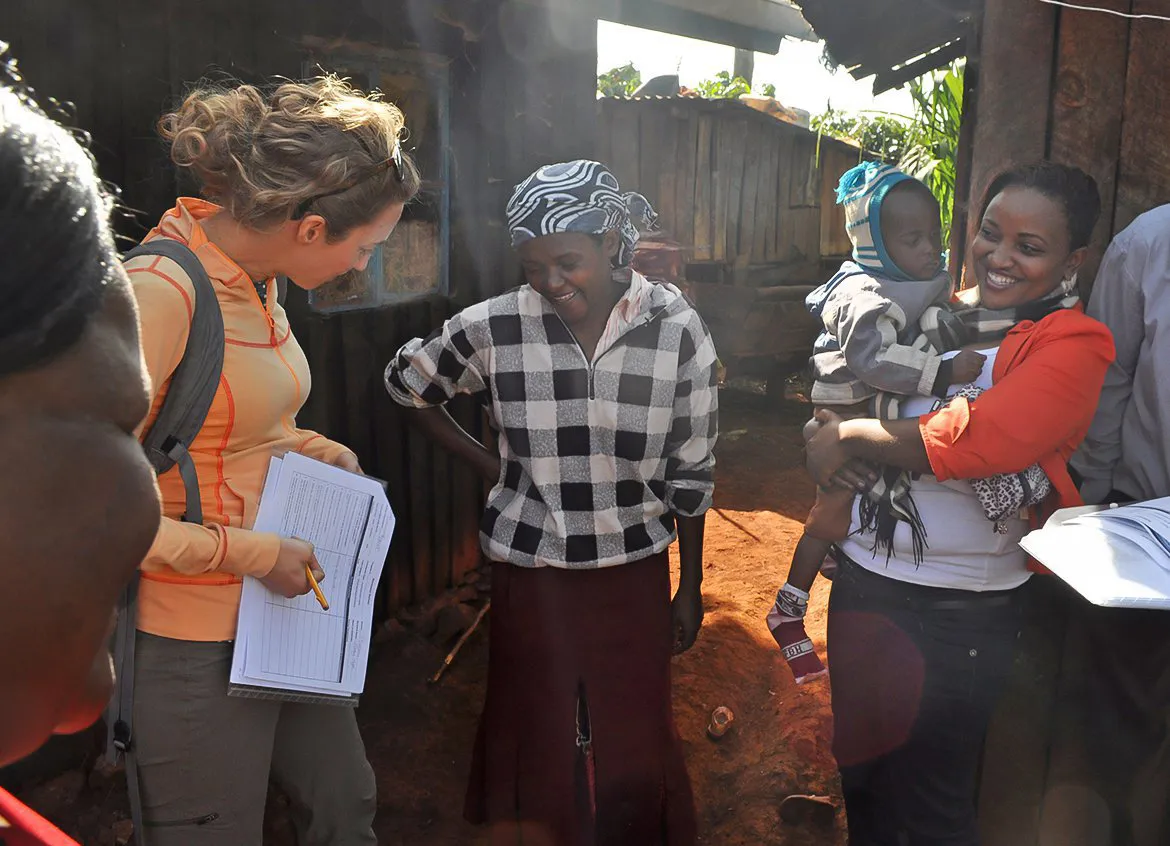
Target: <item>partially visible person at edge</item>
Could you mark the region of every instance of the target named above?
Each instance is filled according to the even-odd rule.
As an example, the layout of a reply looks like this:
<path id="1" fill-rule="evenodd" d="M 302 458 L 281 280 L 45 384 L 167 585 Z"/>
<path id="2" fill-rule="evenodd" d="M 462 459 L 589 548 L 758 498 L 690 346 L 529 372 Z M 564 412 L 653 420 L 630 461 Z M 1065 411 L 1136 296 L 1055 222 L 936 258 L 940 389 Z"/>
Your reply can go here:
<path id="1" fill-rule="evenodd" d="M 1089 428 L 1103 381 L 1114 354 L 1109 329 L 1084 314 L 1074 286 L 1100 206 L 1096 183 L 1079 169 L 1044 163 L 1006 171 L 992 182 L 981 210 L 980 225 L 968 252 L 977 284 L 957 311 L 973 335 L 972 347 L 988 358 L 974 400 L 960 394 L 948 403 L 912 399 L 904 404 L 902 420 L 842 419 L 822 410 L 806 429 L 808 467 L 817 484 L 865 487 L 865 475 L 849 465 L 855 459 L 921 474 L 913 483 L 914 496 L 928 536 L 925 556 L 916 567 L 910 528 L 899 525 L 890 557 L 876 556 L 874 533 L 862 531 L 855 510 L 853 535 L 835 547 L 840 567 L 830 595 L 828 639 L 834 730 L 833 749 L 841 774 L 851 845 L 977 846 L 976 777 L 988 721 L 1009 673 L 1020 622 L 1021 587 L 1031 574 L 1019 541 L 1030 523 L 1022 514 L 991 524 L 968 480 L 1019 472 L 1036 463 L 1052 483 L 1052 494 L 1030 515 L 1037 521 L 1053 509 L 1081 503 L 1065 464 Z"/>
<path id="2" fill-rule="evenodd" d="M 567 846 L 682 846 L 697 842 L 693 796 L 672 714 L 669 656 L 694 644 L 704 613 L 700 594 L 704 515 L 711 503 L 717 418 L 714 346 L 701 318 L 673 285 L 651 283 L 627 267 L 638 236 L 629 211 L 645 199 L 620 193 L 616 178 L 599 162 L 579 161 L 543 167 L 518 185 L 507 207 L 508 222 L 527 285 L 462 311 L 429 338 L 408 342 L 387 369 L 387 388 L 397 402 L 417 409 L 415 421 L 440 444 L 476 467 L 493 484 L 481 528 L 482 545 L 493 564 L 488 692 L 476 745 L 465 813 L 469 821 L 491 825 L 491 843 Z M 462 431 L 442 406 L 459 392 L 484 400 L 500 433 L 498 457 Z M 677 533 L 681 563 L 681 582 L 672 603 L 667 551 Z"/>
<path id="3" fill-rule="evenodd" d="M 1071 464 L 1083 479 L 1081 491 L 1087 503 L 1125 502 L 1170 496 L 1170 342 L 1166 327 L 1170 317 L 1170 204 L 1143 213 L 1112 240 L 1098 271 L 1087 312 L 1113 330 L 1118 356 L 1108 373 L 1095 420 Z M 1167 719 L 1170 715 L 1170 619 L 1164 612 L 1100 608 L 1080 602 L 1078 615 L 1087 630 L 1093 681 L 1085 736 L 1094 769 L 1094 786 L 1106 801 L 1115 844 L 1164 844 L 1170 837 L 1170 761 L 1165 752 L 1170 741 Z"/>
<path id="4" fill-rule="evenodd" d="M 133 433 L 148 411 L 148 381 L 142 362 L 134 301 L 107 223 L 112 203 L 99 184 L 92 159 L 67 131 L 47 117 L 24 92 L 5 43 L 0 44 L 0 136 L 0 286 L 4 300 L 0 321 L 0 532 L 4 542 L 0 571 L 5 599 L 0 619 L 0 767 L 33 752 L 54 733 L 72 733 L 91 725 L 100 715 L 111 693 L 112 669 L 108 646 L 117 598 L 155 537 L 161 511 L 153 474 Z M 0 789 L 0 841 L 10 846 L 67 846 L 75 842 Z"/>
<path id="5" fill-rule="evenodd" d="M 255 576 L 274 592 L 292 597 L 309 591 L 306 564 L 321 572 L 309 544 L 252 530 L 269 457 L 292 450 L 349 470 L 359 470 L 358 459 L 347 447 L 297 427 L 295 417 L 310 392 L 310 371 L 277 297 L 277 274 L 308 291 L 352 270 L 362 270 L 394 230 L 406 203 L 419 188 L 419 173 L 400 147 L 404 118 L 397 108 L 332 77 L 284 83 L 265 93 L 252 86 L 197 90 L 159 123 L 174 162 L 194 175 L 206 199 L 180 198 L 145 239 L 171 238 L 191 247 L 212 280 L 224 319 L 226 339 L 223 375 L 206 423 L 191 447 L 199 477 L 205 526 L 181 522 L 185 491 L 177 470 L 159 478 L 165 519 L 143 564 L 138 604 L 134 722 L 147 835 L 151 846 L 260 843 L 269 776 L 286 790 L 299 811 L 293 816 L 300 844 L 374 844 L 375 784 L 352 709 L 233 698 L 226 694 L 243 575 Z M 185 352 L 195 289 L 175 262 L 154 256 L 129 260 L 128 270 L 141 311 L 143 349 L 153 384 L 151 421 L 157 413 L 170 378 Z"/>

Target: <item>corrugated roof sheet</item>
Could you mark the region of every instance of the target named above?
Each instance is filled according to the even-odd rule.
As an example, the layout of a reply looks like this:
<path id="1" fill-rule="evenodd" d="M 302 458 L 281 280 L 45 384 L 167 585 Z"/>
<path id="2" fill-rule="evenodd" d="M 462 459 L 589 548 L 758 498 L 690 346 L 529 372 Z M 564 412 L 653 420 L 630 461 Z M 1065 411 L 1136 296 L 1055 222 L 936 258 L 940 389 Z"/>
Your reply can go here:
<path id="1" fill-rule="evenodd" d="M 804 40 L 816 40 L 815 34 L 797 6 L 787 0 L 534 0 L 545 5 L 588 3 L 592 11 L 601 19 L 766 53 L 777 53 L 782 38 L 789 37 Z"/>
<path id="2" fill-rule="evenodd" d="M 900 78 L 891 72 L 910 64 L 916 59 L 967 37 L 978 0 L 799 0 L 804 17 L 828 46 L 832 58 L 859 79 L 876 74 L 895 81 Z M 957 49 L 952 46 L 949 51 L 933 57 L 939 67 L 952 59 Z M 919 63 L 921 73 L 930 70 L 931 60 Z"/>

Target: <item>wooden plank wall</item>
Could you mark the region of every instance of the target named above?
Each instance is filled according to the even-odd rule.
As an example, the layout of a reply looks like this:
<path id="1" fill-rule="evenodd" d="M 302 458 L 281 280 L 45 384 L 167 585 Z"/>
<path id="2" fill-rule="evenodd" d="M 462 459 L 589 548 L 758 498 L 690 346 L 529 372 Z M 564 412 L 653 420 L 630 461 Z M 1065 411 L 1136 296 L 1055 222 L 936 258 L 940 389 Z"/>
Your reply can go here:
<path id="1" fill-rule="evenodd" d="M 822 256 L 842 256 L 852 254 L 852 245 L 846 232 L 844 207 L 836 204 L 836 188 L 842 174 L 858 164 L 858 150 L 845 145 L 825 144 L 822 138 L 820 155 L 821 167 L 825 177 L 821 181 L 820 207 L 821 211 L 820 227 L 821 243 L 820 252 Z"/>
<path id="2" fill-rule="evenodd" d="M 1053 97 L 1049 155 L 1053 160 L 1078 166 L 1095 178 L 1101 195 L 1102 213 L 1095 230 L 1092 251 L 1081 273 L 1082 290 L 1088 294 L 1102 253 L 1111 235 L 1122 227 L 1116 225 L 1114 211 L 1116 204 L 1123 115 L 1134 106 L 1126 102 L 1127 55 L 1129 44 L 1129 22 L 1117 16 L 1074 10 L 1061 10 L 1059 24 L 1059 36 Z M 1122 12 L 1130 11 L 1131 0 L 1106 0 L 1098 6 Z M 1156 84 L 1157 74 L 1153 72 L 1151 81 Z"/>
<path id="3" fill-rule="evenodd" d="M 976 210 L 992 177 L 1007 166 L 1046 158 L 1079 166 L 1096 179 L 1102 197 L 1102 213 L 1080 281 L 1085 296 L 1091 290 L 1100 256 L 1112 237 L 1145 210 L 1170 201 L 1170 150 L 1165 143 L 1170 125 L 1170 22 L 1151 19 L 1133 21 L 1106 13 L 1034 4 L 1022 6 L 1012 0 L 986 0 L 982 24 L 970 189 L 973 210 L 967 231 L 970 236 L 978 224 Z M 1166 10 L 1158 0 L 1105 0 L 1094 5 L 1116 12 L 1161 14 Z"/>
<path id="4" fill-rule="evenodd" d="M 747 284 L 766 285 L 815 281 L 822 257 L 846 255 L 851 249 L 844 231 L 844 215 L 832 200 L 839 175 L 858 162 L 858 149 L 831 139 L 821 139 L 818 164 L 817 136 L 809 131 L 771 118 L 737 102 L 674 98 L 624 100 L 600 99 L 598 156 L 612 168 L 623 188 L 643 192 L 661 215 L 660 225 L 681 243 L 693 247 L 692 261 L 726 264 L 732 279 L 751 279 Z"/>
<path id="5" fill-rule="evenodd" d="M 1045 155 L 1051 86 L 1056 14 L 1054 7 L 1039 3 L 1021 4 L 1012 0 L 986 0 L 983 14 L 978 99 L 978 120 L 974 128 L 970 197 L 975 207 L 979 206 L 988 185 L 999 171 L 1012 164 L 1038 160 Z M 969 223 L 969 233 L 973 233 L 979 222 L 973 218 Z M 1026 58 L 1019 53 L 1026 50 Z"/>
<path id="6" fill-rule="evenodd" d="M 1137 216 L 1152 207 L 1170 201 L 1170 148 L 1166 143 L 1170 130 L 1170 22 L 1149 19 L 1134 21 L 1129 28 L 1129 45 L 1116 198 L 1113 213 L 1113 230 L 1120 231 Z M 1132 11 L 1136 14 L 1167 15 L 1166 4 L 1160 0 L 1133 0 Z"/>
<path id="7" fill-rule="evenodd" d="M 968 234 L 978 225 L 978 206 L 988 183 L 1003 168 L 1045 157 L 1080 167 L 1096 178 L 1102 198 L 1102 213 L 1080 281 L 1085 297 L 1091 291 L 1100 257 L 1112 237 L 1145 210 L 1170 201 L 1170 151 L 1164 142 L 1170 133 L 1170 23 L 1157 20 L 1130 20 L 1105 13 L 1002 0 L 986 0 L 981 25 L 971 171 L 968 188 L 972 202 Z M 993 721 L 986 749 L 980 799 L 981 827 L 985 846 L 1028 846 L 1096 843 L 1092 808 L 1067 786 L 1083 783 L 1086 766 L 1083 717 L 1090 671 L 1084 658 L 1083 631 L 1075 612 L 1079 602 L 1053 579 L 1033 580 L 1031 605 L 1025 619 L 1014 681 Z M 1120 13 L 1160 13 L 1165 5 L 1154 0 L 1103 0 L 1095 5 Z"/>
<path id="8" fill-rule="evenodd" d="M 26 77 L 42 96 L 71 104 L 71 123 L 89 133 L 102 177 L 121 188 L 125 205 L 140 214 L 119 220 L 124 235 L 137 240 L 190 184 L 177 178 L 155 133 L 155 121 L 199 77 L 216 70 L 250 78 L 302 75 L 302 64 L 314 56 L 302 41 L 307 35 L 345 50 L 418 49 L 449 57 L 452 82 L 452 297 L 424 297 L 376 311 L 325 317 L 309 313 L 302 293 L 291 292 L 287 308 L 310 362 L 315 386 L 298 422 L 355 447 L 367 472 L 387 480 L 399 521 L 382 587 L 382 613 L 435 596 L 479 563 L 478 532 L 484 485 L 471 471 L 436 450 L 414 430 L 382 387 L 382 370 L 403 341 L 428 334 L 458 307 L 514 285 L 515 271 L 502 219 L 511 187 L 541 163 L 593 155 L 596 50 L 592 40 L 568 37 L 597 25 L 594 17 L 570 11 L 541 12 L 512 0 L 448 0 L 443 9 L 457 27 L 436 22 L 431 3 L 415 0 L 324 4 L 306 0 L 206 0 L 195 13 L 177 0 L 47 0 L 41 3 L 0 3 L 0 36 L 11 43 Z M 482 434 L 482 411 L 468 399 L 454 403 L 450 410 L 473 434 Z"/>

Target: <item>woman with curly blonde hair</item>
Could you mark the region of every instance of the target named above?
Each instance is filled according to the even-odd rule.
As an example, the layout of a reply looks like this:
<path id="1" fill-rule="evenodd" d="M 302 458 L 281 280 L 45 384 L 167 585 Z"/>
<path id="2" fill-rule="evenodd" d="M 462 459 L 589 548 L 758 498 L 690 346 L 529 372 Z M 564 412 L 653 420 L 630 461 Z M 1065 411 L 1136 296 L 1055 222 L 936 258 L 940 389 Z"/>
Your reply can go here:
<path id="1" fill-rule="evenodd" d="M 309 291 L 366 263 L 392 232 L 421 182 L 416 166 L 401 148 L 405 120 L 398 108 L 333 76 L 261 90 L 250 85 L 196 90 L 159 124 L 175 163 L 195 175 L 205 199 L 180 198 L 147 237 L 176 239 L 196 254 L 211 280 L 226 328 L 223 376 L 206 422 L 190 448 L 198 474 L 204 523 L 183 522 L 184 486 L 176 470 L 160 476 L 164 521 L 142 568 L 138 600 L 133 739 L 142 793 L 145 836 L 152 846 L 236 846 L 260 843 L 269 776 L 291 795 L 300 844 L 374 844 L 375 782 L 351 708 L 233 698 L 226 694 L 243 576 L 260 578 L 270 590 L 290 597 L 308 592 L 307 565 L 323 575 L 308 543 L 252 530 L 269 457 L 291 451 L 356 471 L 357 457 L 343 445 L 297 427 L 295 417 L 310 392 L 309 368 L 275 293 L 278 274 Z M 141 313 L 143 352 L 153 385 L 151 423 L 183 355 L 192 319 L 194 287 L 177 263 L 165 258 L 143 255 L 127 263 Z"/>

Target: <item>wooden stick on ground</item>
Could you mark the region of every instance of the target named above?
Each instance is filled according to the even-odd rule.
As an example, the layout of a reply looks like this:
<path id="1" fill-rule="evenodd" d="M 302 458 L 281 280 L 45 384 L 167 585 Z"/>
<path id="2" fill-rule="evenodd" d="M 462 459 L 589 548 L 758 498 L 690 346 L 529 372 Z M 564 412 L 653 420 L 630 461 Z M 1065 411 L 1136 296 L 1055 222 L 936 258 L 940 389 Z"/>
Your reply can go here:
<path id="1" fill-rule="evenodd" d="M 446 657 L 440 668 L 428 681 L 432 684 L 437 683 L 453 662 L 459 652 L 478 627 L 489 611 L 491 603 L 489 598 L 473 622 L 460 637 Z"/>

